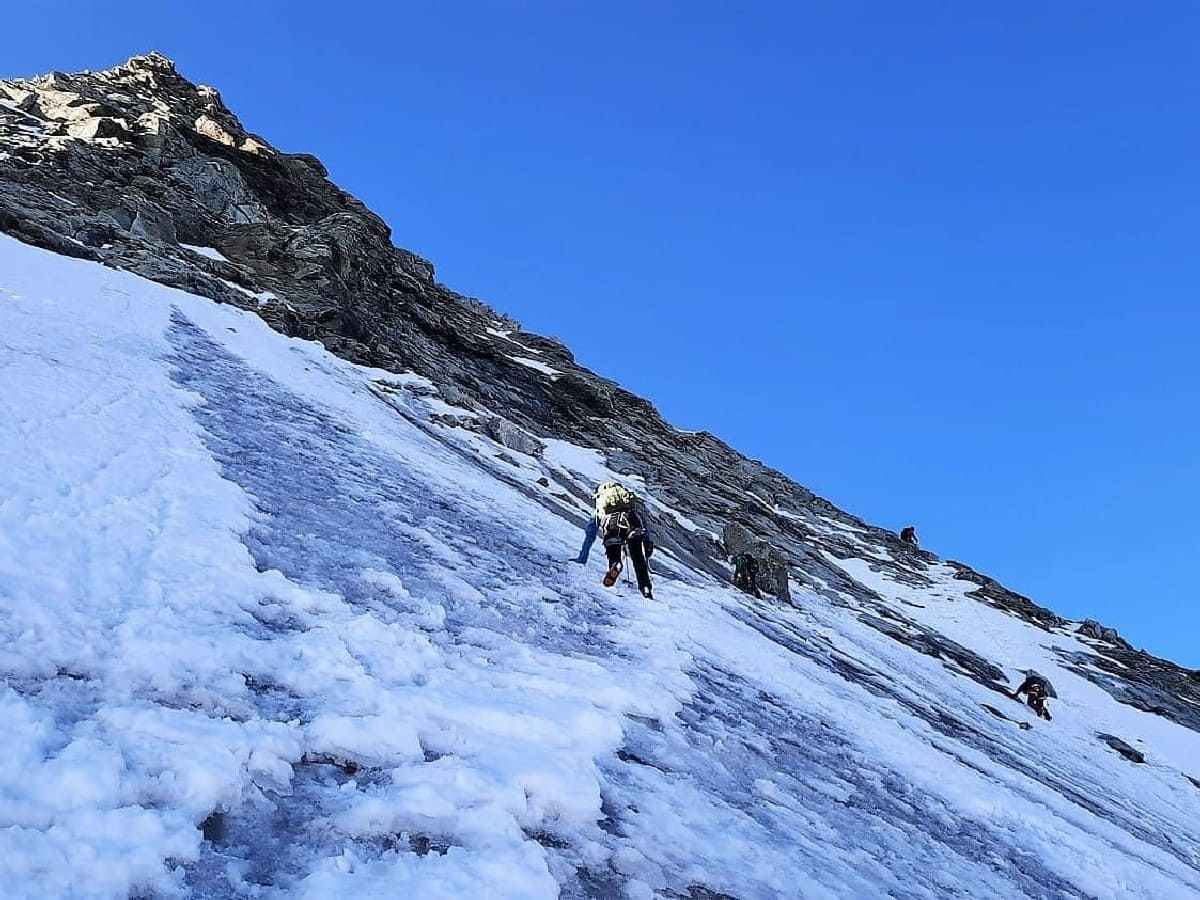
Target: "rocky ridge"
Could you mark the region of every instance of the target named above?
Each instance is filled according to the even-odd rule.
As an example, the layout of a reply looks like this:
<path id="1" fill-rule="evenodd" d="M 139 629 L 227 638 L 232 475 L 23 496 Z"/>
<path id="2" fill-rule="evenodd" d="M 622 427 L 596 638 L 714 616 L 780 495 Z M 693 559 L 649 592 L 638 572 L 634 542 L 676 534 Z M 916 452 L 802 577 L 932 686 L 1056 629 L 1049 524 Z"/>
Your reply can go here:
<path id="1" fill-rule="evenodd" d="M 322 162 L 308 154 L 282 152 L 246 129 L 213 88 L 192 84 L 162 55 L 150 54 L 105 71 L 0 81 L 0 230 L 27 243 L 127 271 L 222 302 L 253 310 L 280 332 L 316 340 L 347 360 L 395 372 L 414 372 L 433 381 L 448 404 L 480 413 L 475 419 L 447 417 L 448 424 L 480 429 L 502 447 L 537 454 L 547 437 L 605 449 L 611 468 L 641 478 L 656 498 L 689 520 L 663 515 L 662 545 L 694 567 L 724 577 L 729 570 L 719 536 L 735 523 L 741 543 L 759 548 L 768 571 L 785 567 L 793 581 L 835 603 L 854 607 L 862 621 L 999 691 L 1007 676 L 990 662 L 919 625 L 846 573 L 837 561 L 862 556 L 897 580 L 924 586 L 936 557 L 835 507 L 782 474 L 742 455 L 711 434 L 682 432 L 668 425 L 648 402 L 578 365 L 559 341 L 524 332 L 518 323 L 438 283 L 431 263 L 393 245 L 389 227 L 362 203 L 330 182 Z M 1117 633 L 1089 620 L 1077 629 L 1096 651 L 1065 662 L 1124 702 L 1200 730 L 1200 675 L 1130 647 Z M 961 578 L 979 585 L 973 595 L 1055 634 L 1077 628 L 1071 623 L 959 563 L 951 563 Z M 584 504 L 577 497 L 561 511 L 582 520 Z"/>

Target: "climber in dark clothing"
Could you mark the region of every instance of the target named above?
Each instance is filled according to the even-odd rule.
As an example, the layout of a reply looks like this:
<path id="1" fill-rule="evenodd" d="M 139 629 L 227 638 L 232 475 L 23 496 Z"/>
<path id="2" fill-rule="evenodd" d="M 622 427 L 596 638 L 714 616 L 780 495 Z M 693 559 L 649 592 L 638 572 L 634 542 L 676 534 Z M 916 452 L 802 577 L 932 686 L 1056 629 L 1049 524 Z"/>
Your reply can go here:
<path id="1" fill-rule="evenodd" d="M 738 553 L 734 558 L 734 569 L 733 582 L 734 586 L 758 599 L 761 599 L 761 592 L 757 584 L 758 570 L 757 560 L 749 553 Z"/>
<path id="2" fill-rule="evenodd" d="M 1030 672 L 1022 683 L 1011 695 L 1013 699 L 1020 701 L 1022 692 L 1027 695 L 1026 703 L 1039 717 L 1050 721 L 1052 717 L 1046 705 L 1047 700 L 1052 696 L 1056 696 L 1048 680 L 1034 672 Z"/>
<path id="3" fill-rule="evenodd" d="M 640 500 L 631 492 L 616 482 L 608 482 L 597 488 L 595 513 L 586 526 L 584 543 L 575 561 L 583 564 L 587 562 L 591 547 L 598 535 L 602 536 L 609 568 L 603 580 L 605 586 L 610 587 L 617 581 L 623 566 L 622 551 L 626 547 L 633 565 L 640 593 L 648 599 L 653 599 L 648 560 L 654 549 L 650 528 L 650 521 Z"/>
<path id="4" fill-rule="evenodd" d="M 901 541 L 913 547 L 918 547 L 918 542 L 915 527 L 910 525 L 903 528 L 899 534 Z"/>

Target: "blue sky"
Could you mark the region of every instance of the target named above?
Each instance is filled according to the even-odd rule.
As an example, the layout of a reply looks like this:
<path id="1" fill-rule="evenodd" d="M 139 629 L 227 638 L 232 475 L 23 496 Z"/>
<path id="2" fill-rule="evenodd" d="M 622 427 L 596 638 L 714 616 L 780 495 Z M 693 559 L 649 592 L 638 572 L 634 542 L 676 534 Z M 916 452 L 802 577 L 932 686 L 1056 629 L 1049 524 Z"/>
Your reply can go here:
<path id="1" fill-rule="evenodd" d="M 398 243 L 431 258 L 444 282 L 567 342 L 582 362 L 647 396 L 679 427 L 710 430 L 869 521 L 896 528 L 912 522 L 931 550 L 967 562 L 1068 617 L 1098 617 L 1149 650 L 1200 667 L 1196 507 L 1200 494 L 1200 303 L 1200 180 L 1197 176 L 1200 7 L 1187 3 L 1034 2 L 760 3 L 738 11 L 723 3 L 87 3 L 58 2 L 53 29 L 31 3 L 4 12 L 10 29 L 0 75 L 105 67 L 152 48 L 170 55 L 190 78 L 216 86 L 248 127 L 285 149 L 319 154 L 336 180 L 386 217 Z"/>

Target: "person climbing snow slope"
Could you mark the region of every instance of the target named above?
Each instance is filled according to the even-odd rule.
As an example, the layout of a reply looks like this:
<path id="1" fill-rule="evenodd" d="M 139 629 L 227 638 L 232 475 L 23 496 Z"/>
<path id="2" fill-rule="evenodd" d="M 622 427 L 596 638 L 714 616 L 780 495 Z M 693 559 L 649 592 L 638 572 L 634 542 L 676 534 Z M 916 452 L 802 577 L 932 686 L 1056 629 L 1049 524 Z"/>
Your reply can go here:
<path id="1" fill-rule="evenodd" d="M 901 541 L 911 546 L 915 547 L 919 546 L 915 528 L 914 526 L 910 525 L 903 528 L 899 534 Z"/>
<path id="2" fill-rule="evenodd" d="M 585 565 L 591 547 L 598 535 L 602 535 L 609 568 L 602 582 L 607 587 L 611 587 L 619 577 L 623 566 L 622 558 L 623 550 L 627 548 L 629 557 L 632 561 L 640 593 L 648 599 L 653 599 L 652 588 L 647 559 L 652 555 L 654 547 L 650 532 L 650 523 L 643 504 L 636 495 L 616 481 L 602 483 L 595 491 L 595 512 L 586 527 L 584 543 L 575 561 Z"/>
<path id="3" fill-rule="evenodd" d="M 1046 678 L 1035 672 L 1029 671 L 1026 678 L 1012 694 L 1013 699 L 1019 700 L 1022 693 L 1027 695 L 1027 705 L 1034 710 L 1039 717 L 1050 721 L 1052 717 L 1046 705 L 1047 700 L 1055 694 L 1052 686 Z"/>
<path id="4" fill-rule="evenodd" d="M 734 566 L 733 585 L 756 598 L 761 599 L 761 592 L 758 586 L 758 563 L 754 556 L 747 552 L 743 552 L 734 557 Z"/>

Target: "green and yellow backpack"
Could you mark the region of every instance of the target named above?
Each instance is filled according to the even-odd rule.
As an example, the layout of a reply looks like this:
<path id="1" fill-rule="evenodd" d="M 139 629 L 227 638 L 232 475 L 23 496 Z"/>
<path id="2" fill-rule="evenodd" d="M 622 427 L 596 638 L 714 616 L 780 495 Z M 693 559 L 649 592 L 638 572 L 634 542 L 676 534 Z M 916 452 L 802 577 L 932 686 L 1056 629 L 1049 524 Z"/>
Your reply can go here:
<path id="1" fill-rule="evenodd" d="M 636 496 L 630 491 L 618 482 L 612 481 L 601 484 L 596 491 L 596 503 L 595 507 L 597 515 L 601 520 L 614 513 L 633 510 L 636 502 Z"/>

